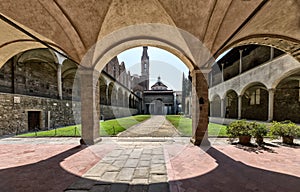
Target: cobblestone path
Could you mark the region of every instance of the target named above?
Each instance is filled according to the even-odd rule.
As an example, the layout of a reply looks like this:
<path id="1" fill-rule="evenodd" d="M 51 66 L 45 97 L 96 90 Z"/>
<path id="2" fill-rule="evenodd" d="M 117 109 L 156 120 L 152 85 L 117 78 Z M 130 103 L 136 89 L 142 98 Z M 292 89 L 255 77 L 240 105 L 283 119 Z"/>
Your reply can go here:
<path id="1" fill-rule="evenodd" d="M 166 120 L 165 116 L 155 115 L 149 119 L 128 129 L 122 132 L 117 136 L 122 137 L 169 137 L 173 137 L 180 136 L 180 134 L 168 120 Z"/>

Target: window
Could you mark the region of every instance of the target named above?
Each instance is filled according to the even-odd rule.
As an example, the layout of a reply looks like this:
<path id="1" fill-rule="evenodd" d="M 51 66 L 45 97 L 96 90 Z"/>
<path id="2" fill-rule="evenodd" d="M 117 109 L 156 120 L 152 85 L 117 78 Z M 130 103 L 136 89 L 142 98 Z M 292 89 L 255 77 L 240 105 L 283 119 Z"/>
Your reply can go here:
<path id="1" fill-rule="evenodd" d="M 256 89 L 255 91 L 251 93 L 250 100 L 250 105 L 259 105 L 260 103 L 260 89 Z"/>

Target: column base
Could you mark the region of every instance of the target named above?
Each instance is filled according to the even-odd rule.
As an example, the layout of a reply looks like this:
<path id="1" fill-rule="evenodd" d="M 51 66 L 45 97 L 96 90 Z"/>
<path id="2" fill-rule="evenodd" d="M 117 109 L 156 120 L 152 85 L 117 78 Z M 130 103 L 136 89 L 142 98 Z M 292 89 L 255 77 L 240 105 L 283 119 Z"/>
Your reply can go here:
<path id="1" fill-rule="evenodd" d="M 99 137 L 92 140 L 90 139 L 85 139 L 81 138 L 80 140 L 80 144 L 83 145 L 93 145 L 103 140 L 101 139 L 103 138 Z"/>
<path id="2" fill-rule="evenodd" d="M 211 146 L 210 142 L 209 142 L 208 138 L 200 138 L 194 139 L 196 138 L 192 138 L 191 137 L 190 142 L 197 146 Z"/>

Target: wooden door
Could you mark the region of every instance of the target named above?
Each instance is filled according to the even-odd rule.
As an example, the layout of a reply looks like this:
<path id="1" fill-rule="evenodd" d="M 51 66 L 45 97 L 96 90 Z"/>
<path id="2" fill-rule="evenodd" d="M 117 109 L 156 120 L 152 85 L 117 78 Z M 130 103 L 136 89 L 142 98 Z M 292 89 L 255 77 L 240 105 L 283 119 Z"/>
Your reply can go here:
<path id="1" fill-rule="evenodd" d="M 33 130 L 38 129 L 39 131 L 40 127 L 40 111 L 29 111 L 28 114 L 28 130 L 31 131 L 35 131 Z"/>

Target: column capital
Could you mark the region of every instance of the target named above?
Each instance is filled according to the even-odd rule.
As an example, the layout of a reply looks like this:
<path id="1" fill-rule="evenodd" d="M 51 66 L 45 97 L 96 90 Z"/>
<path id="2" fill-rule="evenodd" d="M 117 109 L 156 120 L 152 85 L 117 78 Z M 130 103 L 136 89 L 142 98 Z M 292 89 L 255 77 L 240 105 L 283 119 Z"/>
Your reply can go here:
<path id="1" fill-rule="evenodd" d="M 205 70 L 197 69 L 193 69 L 191 72 L 192 77 L 194 74 L 200 74 L 198 73 L 203 74 Z"/>
<path id="2" fill-rule="evenodd" d="M 100 72 L 95 69 L 91 68 L 78 67 L 80 68 L 78 68 L 79 70 L 78 71 L 80 75 L 100 75 Z"/>
<path id="3" fill-rule="evenodd" d="M 271 92 L 275 92 L 276 89 L 275 88 L 272 88 L 268 89 L 269 94 Z"/>

